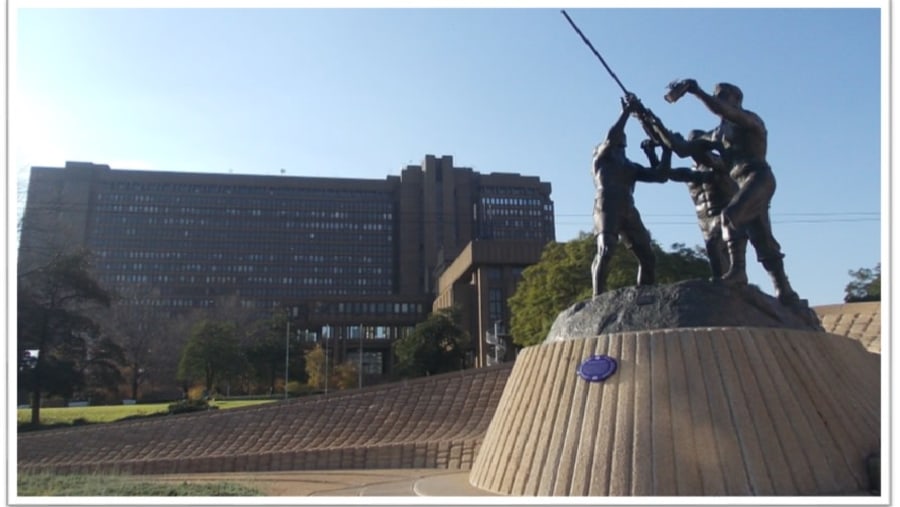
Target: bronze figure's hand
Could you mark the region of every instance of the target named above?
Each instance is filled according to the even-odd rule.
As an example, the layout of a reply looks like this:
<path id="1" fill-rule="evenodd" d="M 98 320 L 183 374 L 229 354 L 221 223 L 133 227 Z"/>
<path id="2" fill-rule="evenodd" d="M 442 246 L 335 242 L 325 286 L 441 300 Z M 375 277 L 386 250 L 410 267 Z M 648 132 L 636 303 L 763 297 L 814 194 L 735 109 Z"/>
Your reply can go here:
<path id="1" fill-rule="evenodd" d="M 646 110 L 638 97 L 632 93 L 628 93 L 622 100 L 623 110 L 630 113 L 636 117 L 640 117 L 643 113 Z"/>
<path id="2" fill-rule="evenodd" d="M 665 94 L 664 98 L 668 103 L 673 103 L 680 99 L 684 94 L 689 92 L 694 93 L 700 88 L 695 79 L 685 79 L 683 80 L 678 80 L 671 82 L 668 86 L 669 91 Z"/>

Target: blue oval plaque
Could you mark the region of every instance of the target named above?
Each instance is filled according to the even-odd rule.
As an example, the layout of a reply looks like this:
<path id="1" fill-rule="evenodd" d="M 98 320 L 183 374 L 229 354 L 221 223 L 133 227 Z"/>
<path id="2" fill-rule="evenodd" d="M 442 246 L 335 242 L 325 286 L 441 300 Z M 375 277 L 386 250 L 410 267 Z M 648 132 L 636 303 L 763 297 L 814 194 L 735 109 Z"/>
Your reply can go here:
<path id="1" fill-rule="evenodd" d="M 614 374 L 617 369 L 617 363 L 615 359 L 609 356 L 603 355 L 594 355 L 583 362 L 578 369 L 578 374 L 585 380 L 593 382 L 602 382 Z"/>

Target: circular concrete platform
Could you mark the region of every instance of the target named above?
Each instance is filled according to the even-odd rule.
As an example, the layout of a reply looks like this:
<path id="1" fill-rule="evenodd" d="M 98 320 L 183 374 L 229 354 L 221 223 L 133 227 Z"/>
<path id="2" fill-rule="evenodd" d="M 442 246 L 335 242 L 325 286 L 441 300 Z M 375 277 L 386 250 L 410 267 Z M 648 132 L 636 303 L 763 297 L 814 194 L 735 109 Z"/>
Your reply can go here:
<path id="1" fill-rule="evenodd" d="M 504 495 L 602 496 L 606 495 L 703 496 L 748 495 L 851 495 L 867 489 L 866 457 L 880 449 L 880 356 L 866 352 L 856 340 L 821 332 L 765 328 L 687 328 L 620 333 L 527 347 L 518 358 L 468 478 L 474 487 Z M 617 360 L 616 372 L 603 382 L 588 382 L 577 375 L 579 365 L 593 355 L 607 355 Z"/>

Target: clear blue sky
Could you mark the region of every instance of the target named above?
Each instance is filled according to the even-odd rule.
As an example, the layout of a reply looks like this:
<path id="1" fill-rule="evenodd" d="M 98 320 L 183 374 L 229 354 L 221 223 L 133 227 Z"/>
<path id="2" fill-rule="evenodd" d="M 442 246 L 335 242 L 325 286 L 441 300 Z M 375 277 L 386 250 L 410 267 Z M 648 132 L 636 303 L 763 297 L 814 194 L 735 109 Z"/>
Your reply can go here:
<path id="1" fill-rule="evenodd" d="M 279 174 L 383 179 L 429 154 L 453 156 L 456 164 L 484 172 L 516 172 L 552 182 L 558 241 L 569 240 L 592 227 L 591 151 L 618 115 L 620 90 L 556 9 L 77 9 L 11 9 L 10 145 L 12 163 L 23 185 L 30 165 L 62 166 L 67 160 L 90 161 L 124 169 Z M 718 120 L 690 95 L 675 104 L 664 103 L 665 84 L 676 78 L 694 77 L 706 91 L 722 80 L 742 87 L 745 107 L 761 115 L 769 130 L 769 159 L 779 184 L 771 208 L 774 233 L 784 249 L 787 273 L 799 294 L 813 305 L 840 303 L 851 269 L 875 266 L 881 259 L 882 161 L 882 74 L 882 9 L 863 9 L 686 9 L 572 8 L 567 10 L 622 80 L 675 131 L 714 127 Z M 652 235 L 662 245 L 703 243 L 684 184 L 639 185 L 634 198 Z M 750 280 L 771 294 L 772 284 L 749 251 Z M 629 157 L 644 163 L 638 144 L 644 136 L 637 123 L 629 123 Z"/>

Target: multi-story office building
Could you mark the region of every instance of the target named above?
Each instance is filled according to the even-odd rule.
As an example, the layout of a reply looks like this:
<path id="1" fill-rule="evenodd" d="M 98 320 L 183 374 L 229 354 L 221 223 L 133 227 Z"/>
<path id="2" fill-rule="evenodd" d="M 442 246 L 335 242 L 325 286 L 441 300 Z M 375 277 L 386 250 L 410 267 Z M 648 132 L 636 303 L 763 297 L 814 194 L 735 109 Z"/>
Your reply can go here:
<path id="1" fill-rule="evenodd" d="M 480 174 L 468 168 L 454 167 L 452 157 L 426 156 L 421 166 L 406 166 L 399 175 L 377 180 L 119 170 L 89 163 L 67 163 L 64 168 L 32 167 L 20 240 L 19 269 L 53 251 L 81 245 L 92 250 L 97 279 L 107 287 L 120 290 L 138 286 L 152 288 L 152 296 L 141 302 L 167 312 L 212 306 L 221 297 L 237 297 L 243 307 L 265 310 L 280 307 L 292 310 L 296 329 L 310 330 L 333 339 L 344 339 L 344 352 L 355 354 L 365 337 L 364 369 L 369 373 L 383 373 L 389 366 L 389 343 L 426 317 L 438 293 L 438 277 L 472 241 L 525 242 L 537 250 L 554 238 L 554 218 L 550 184 L 537 178 L 510 174 Z"/>

